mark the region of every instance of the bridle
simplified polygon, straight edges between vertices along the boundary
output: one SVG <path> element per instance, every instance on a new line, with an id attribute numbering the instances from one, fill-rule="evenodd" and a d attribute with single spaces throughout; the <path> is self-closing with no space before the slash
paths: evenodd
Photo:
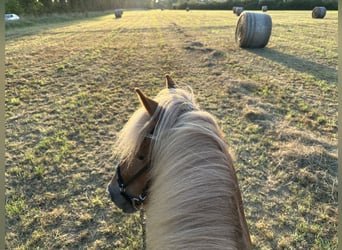
<path id="1" fill-rule="evenodd" d="M 143 203 L 146 198 L 147 194 L 148 185 L 146 185 L 141 194 L 137 196 L 134 196 L 130 194 L 126 191 L 126 188 L 136 179 L 140 176 L 148 169 L 149 165 L 150 164 L 147 164 L 139 170 L 136 174 L 125 183 L 124 182 L 121 175 L 120 166 L 117 166 L 116 171 L 116 179 L 119 187 L 120 193 L 128 202 L 130 202 L 134 209 L 139 210 L 141 207 Z"/>
<path id="2" fill-rule="evenodd" d="M 137 196 L 134 196 L 127 192 L 126 189 L 131 183 L 139 177 L 146 171 L 147 171 L 150 166 L 150 162 L 149 162 L 141 168 L 138 172 L 125 183 L 122 178 L 121 173 L 120 167 L 119 164 L 116 168 L 116 180 L 118 184 L 120 193 L 128 202 L 130 202 L 133 207 L 136 211 L 140 210 L 146 198 L 147 194 L 147 190 L 149 186 L 149 182 L 147 182 L 147 183 L 142 192 L 142 193 Z M 149 139 L 154 140 L 155 138 L 152 133 L 153 133 L 153 131 L 148 135 L 144 137 Z"/>

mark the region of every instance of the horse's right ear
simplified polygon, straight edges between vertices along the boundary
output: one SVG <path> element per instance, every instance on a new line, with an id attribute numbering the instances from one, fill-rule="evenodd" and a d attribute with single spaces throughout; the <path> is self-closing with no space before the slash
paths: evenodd
<path id="1" fill-rule="evenodd" d="M 169 89 L 174 88 L 178 87 L 177 86 L 169 75 L 167 75 L 169 74 L 165 75 L 166 79 L 166 87 Z"/>
<path id="2" fill-rule="evenodd" d="M 142 104 L 145 108 L 147 112 L 148 112 L 150 116 L 153 116 L 158 106 L 158 103 L 152 99 L 148 97 L 138 88 L 135 89 L 139 97 L 139 99 Z"/>

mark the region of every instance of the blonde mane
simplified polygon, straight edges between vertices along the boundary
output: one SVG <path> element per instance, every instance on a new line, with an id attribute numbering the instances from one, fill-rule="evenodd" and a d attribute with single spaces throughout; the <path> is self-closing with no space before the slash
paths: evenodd
<path id="1" fill-rule="evenodd" d="M 148 201 L 145 207 L 147 216 L 146 235 L 147 249 L 155 250 L 182 249 L 251 249 L 249 234 L 243 210 L 241 196 L 232 161 L 222 134 L 214 118 L 206 112 L 200 111 L 193 99 L 192 93 L 179 89 L 164 89 L 155 99 L 160 106 L 156 115 L 159 119 L 154 130 L 154 142 L 150 151 L 151 155 L 151 185 L 149 189 Z M 121 157 L 130 157 L 136 151 L 147 131 L 151 130 L 152 119 L 142 108 L 135 113 L 122 131 L 118 139 L 118 146 Z"/>

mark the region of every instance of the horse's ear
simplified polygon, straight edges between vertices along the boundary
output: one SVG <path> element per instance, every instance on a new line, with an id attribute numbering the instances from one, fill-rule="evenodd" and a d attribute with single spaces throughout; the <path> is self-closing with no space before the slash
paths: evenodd
<path id="1" fill-rule="evenodd" d="M 178 87 L 176 85 L 170 76 L 168 74 L 164 77 L 166 77 L 166 87 L 170 89 L 170 88 L 174 88 Z"/>
<path id="2" fill-rule="evenodd" d="M 145 108 L 151 117 L 152 116 L 153 116 L 158 106 L 158 103 L 152 99 L 146 96 L 140 89 L 136 88 L 135 90 L 137 93 L 139 97 L 139 99 L 142 104 Z"/>

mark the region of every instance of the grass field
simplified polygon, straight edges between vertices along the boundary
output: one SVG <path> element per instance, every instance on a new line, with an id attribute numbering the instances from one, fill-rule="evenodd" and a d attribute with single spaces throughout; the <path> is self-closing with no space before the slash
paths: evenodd
<path id="1" fill-rule="evenodd" d="M 50 25 L 46 23 L 28 28 L 14 28 L 6 30 L 6 146 L 6 249 L 140 249 L 142 244 L 139 214 L 127 215 L 120 212 L 111 202 L 106 191 L 106 186 L 114 172 L 115 160 L 111 157 L 115 136 L 139 104 L 133 89 L 139 87 L 153 96 L 164 86 L 164 74 L 170 73 L 176 82 L 191 86 L 201 107 L 216 116 L 235 155 L 236 167 L 244 202 L 246 215 L 255 249 L 337 249 L 337 21 L 337 11 L 328 11 L 325 19 L 311 19 L 311 11 L 269 11 L 273 22 L 271 38 L 266 48 L 251 50 L 236 47 L 234 35 L 237 18 L 231 11 L 125 11 L 122 19 L 114 19 L 114 14 Z"/>

